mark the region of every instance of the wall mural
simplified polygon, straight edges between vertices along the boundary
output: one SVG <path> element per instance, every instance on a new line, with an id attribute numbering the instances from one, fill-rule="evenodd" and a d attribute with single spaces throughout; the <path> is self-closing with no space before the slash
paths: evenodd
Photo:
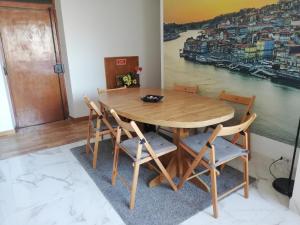
<path id="1" fill-rule="evenodd" d="M 199 84 L 200 94 L 216 97 L 222 89 L 235 94 L 248 96 L 256 95 L 255 110 L 259 117 L 252 128 L 252 132 L 287 143 L 293 144 L 295 138 L 297 122 L 300 115 L 300 0 L 211 0 L 164 0 L 164 88 L 171 88 L 176 83 L 191 85 Z"/>

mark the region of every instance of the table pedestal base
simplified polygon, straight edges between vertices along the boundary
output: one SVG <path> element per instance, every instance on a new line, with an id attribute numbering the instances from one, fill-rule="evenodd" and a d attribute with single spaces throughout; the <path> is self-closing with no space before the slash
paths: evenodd
<path id="1" fill-rule="evenodd" d="M 188 129 L 174 129 L 174 137 L 173 141 L 177 146 L 178 148 L 176 152 L 172 155 L 168 164 L 166 168 L 167 171 L 173 180 L 175 177 L 179 177 L 179 179 L 181 179 L 184 173 L 188 168 L 189 166 L 188 159 L 184 156 L 181 154 L 181 150 L 179 144 L 179 140 L 184 137 L 188 136 Z M 196 186 L 207 192 L 211 191 L 207 184 L 198 177 L 193 178 L 188 181 L 190 182 Z M 156 177 L 149 182 L 149 187 L 153 187 L 157 186 L 161 184 L 165 181 L 165 178 L 162 173 Z"/>

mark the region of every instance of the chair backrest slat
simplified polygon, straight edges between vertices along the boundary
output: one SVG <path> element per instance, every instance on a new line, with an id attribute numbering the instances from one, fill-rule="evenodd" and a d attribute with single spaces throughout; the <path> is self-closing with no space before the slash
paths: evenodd
<path id="1" fill-rule="evenodd" d="M 112 92 L 125 89 L 127 88 L 125 85 L 124 87 L 109 89 L 103 89 L 97 88 L 98 95 L 100 95 L 104 93 Z"/>
<path id="2" fill-rule="evenodd" d="M 91 102 L 89 98 L 90 97 L 84 96 L 84 101 L 87 106 L 90 110 L 94 110 L 93 109 L 90 103 Z"/>
<path id="3" fill-rule="evenodd" d="M 84 97 L 84 101 L 87 106 L 90 110 L 90 116 L 95 113 L 96 115 L 100 117 L 101 116 L 103 115 L 100 110 L 98 106 L 92 101 L 91 101 L 89 97 L 85 96 Z"/>
<path id="4" fill-rule="evenodd" d="M 227 93 L 223 90 L 219 95 L 219 99 L 225 101 L 246 106 L 246 108 L 243 114 L 240 122 L 242 123 L 246 121 L 249 117 L 250 113 L 251 115 L 252 110 L 256 97 L 257 96 L 253 96 L 249 97 L 235 95 Z"/>
<path id="5" fill-rule="evenodd" d="M 103 116 L 103 115 L 100 110 L 98 106 L 92 101 L 88 98 L 90 97 L 84 96 L 84 100 L 86 104 L 91 111 L 96 113 L 98 117 L 99 116 Z"/>
<path id="6" fill-rule="evenodd" d="M 188 86 L 175 84 L 174 86 L 174 90 L 176 91 L 188 93 L 193 94 L 197 94 L 198 90 L 198 86 Z"/>
<path id="7" fill-rule="evenodd" d="M 225 127 L 221 127 L 220 131 L 218 132 L 217 136 L 229 136 L 235 134 L 236 134 L 242 131 L 246 132 L 246 131 L 255 119 L 258 116 L 255 113 L 251 115 L 250 115 L 248 119 L 244 122 L 240 124 L 235 126 Z M 221 126 L 223 125 L 218 125 Z"/>
<path id="8" fill-rule="evenodd" d="M 219 99 L 222 100 L 223 100 L 231 102 L 248 106 L 248 105 L 252 105 L 254 103 L 255 97 L 255 96 L 248 97 L 235 95 L 227 93 L 223 90 L 219 95 Z"/>
<path id="9" fill-rule="evenodd" d="M 92 101 L 91 100 L 90 104 L 92 108 L 96 113 L 98 116 L 102 116 L 102 114 L 98 106 Z"/>
<path id="10" fill-rule="evenodd" d="M 136 121 L 131 121 L 130 123 L 131 125 L 135 131 L 135 132 L 140 139 L 142 140 L 142 139 L 146 140 L 145 137 L 135 122 Z"/>
<path id="11" fill-rule="evenodd" d="M 110 111 L 113 116 L 119 125 L 124 131 L 127 135 L 127 136 L 131 136 L 132 138 L 132 135 L 128 132 L 134 132 L 136 133 L 135 129 L 132 127 L 131 123 L 123 121 L 118 115 L 114 109 L 111 109 Z"/>

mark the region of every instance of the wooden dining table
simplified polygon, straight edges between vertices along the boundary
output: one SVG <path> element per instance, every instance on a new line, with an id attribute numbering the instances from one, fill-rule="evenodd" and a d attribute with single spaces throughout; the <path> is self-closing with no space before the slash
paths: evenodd
<path id="1" fill-rule="evenodd" d="M 205 127 L 221 123 L 234 117 L 234 108 L 219 100 L 204 96 L 203 96 L 170 90 L 166 90 L 154 88 L 128 88 L 111 92 L 103 92 L 99 97 L 100 104 L 106 108 L 115 110 L 120 116 L 143 123 L 173 128 L 174 132 L 173 137 L 173 142 L 179 147 L 175 155 L 164 160 L 167 170 L 172 178 L 176 176 L 180 178 L 182 176 L 184 169 L 188 167 L 188 159 L 182 155 L 179 146 L 179 141 L 180 139 L 188 136 L 190 128 L 198 128 Z M 165 97 L 159 103 L 147 103 L 142 101 L 141 98 L 146 95 L 160 95 Z M 200 178 L 196 177 L 189 181 L 206 191 L 210 190 Z M 149 186 L 153 187 L 160 184 L 164 181 L 164 177 L 161 174 L 149 182 Z"/>

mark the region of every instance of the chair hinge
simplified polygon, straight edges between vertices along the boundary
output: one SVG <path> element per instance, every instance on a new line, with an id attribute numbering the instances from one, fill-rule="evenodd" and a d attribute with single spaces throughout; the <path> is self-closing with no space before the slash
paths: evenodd
<path id="1" fill-rule="evenodd" d="M 143 138 L 142 140 L 141 138 L 139 143 L 141 144 L 145 144 L 146 142 L 147 141 Z"/>
<path id="2" fill-rule="evenodd" d="M 245 136 L 246 134 L 246 132 L 245 131 L 241 131 L 239 132 L 241 136 L 242 135 Z"/>
<path id="3" fill-rule="evenodd" d="M 206 145 L 207 147 L 212 148 L 212 146 L 210 142 L 207 142 Z"/>
<path id="4" fill-rule="evenodd" d="M 101 121 L 103 119 L 103 115 L 100 115 L 99 118 Z"/>

